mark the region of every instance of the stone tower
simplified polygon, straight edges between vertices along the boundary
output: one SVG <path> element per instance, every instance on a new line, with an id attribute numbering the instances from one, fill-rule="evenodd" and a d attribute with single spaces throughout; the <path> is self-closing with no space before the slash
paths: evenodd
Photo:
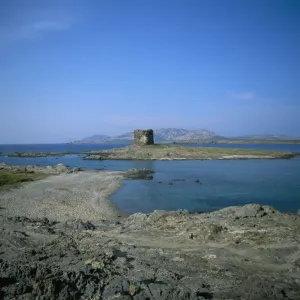
<path id="1" fill-rule="evenodd" d="M 138 129 L 134 130 L 134 145 L 140 146 L 149 145 L 153 145 L 154 143 L 153 131 L 152 129 L 144 130 L 143 130 Z"/>

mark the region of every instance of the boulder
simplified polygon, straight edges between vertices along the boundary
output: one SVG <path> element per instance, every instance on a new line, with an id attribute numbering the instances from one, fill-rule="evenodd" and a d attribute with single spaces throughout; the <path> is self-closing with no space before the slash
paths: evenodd
<path id="1" fill-rule="evenodd" d="M 264 217 L 262 216 L 273 214 L 277 212 L 273 207 L 266 205 L 268 206 L 262 206 L 258 204 L 247 204 L 249 205 L 239 206 L 234 206 L 222 209 L 218 211 L 211 213 L 219 217 L 224 218 L 232 217 L 243 218 L 247 218 Z"/>

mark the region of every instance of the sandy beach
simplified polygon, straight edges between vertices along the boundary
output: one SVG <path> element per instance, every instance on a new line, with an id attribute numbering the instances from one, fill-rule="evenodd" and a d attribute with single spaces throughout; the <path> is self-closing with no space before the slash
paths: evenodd
<path id="1" fill-rule="evenodd" d="M 23 215 L 32 218 L 47 218 L 58 221 L 65 221 L 69 219 L 79 219 L 93 221 L 101 219 L 114 219 L 123 214 L 115 208 L 112 202 L 108 199 L 109 195 L 116 191 L 121 185 L 121 181 L 123 177 L 120 172 L 87 171 L 69 174 L 63 173 L 33 182 L 27 183 L 20 188 L 0 193 L 0 206 L 3 207 L 6 216 L 16 216 Z"/>

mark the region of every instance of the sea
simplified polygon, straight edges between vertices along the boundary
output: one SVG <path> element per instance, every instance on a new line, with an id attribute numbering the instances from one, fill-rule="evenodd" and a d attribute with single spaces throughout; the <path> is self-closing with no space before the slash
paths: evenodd
<path id="1" fill-rule="evenodd" d="M 122 144 L 40 144 L 42 145 L 0 145 L 0 161 L 12 165 L 54 165 L 62 163 L 71 167 L 80 167 L 88 169 L 107 170 L 126 170 L 130 168 L 147 168 L 155 172 L 152 180 L 124 180 L 121 188 L 110 197 L 116 206 L 122 211 L 130 214 L 138 212 L 150 213 L 155 210 L 172 210 L 185 209 L 191 212 L 207 212 L 235 205 L 243 205 L 251 203 L 257 203 L 263 205 L 270 205 L 281 211 L 288 212 L 297 212 L 300 208 L 300 158 L 267 160 L 268 159 L 227 160 L 142 161 L 108 160 L 99 161 L 83 160 L 83 155 L 68 155 L 55 157 L 23 158 L 7 157 L 6 155 L 11 152 L 65 152 L 69 151 L 76 152 L 92 150 L 100 150 L 126 146 Z M 263 145 L 245 144 L 187 144 L 190 146 L 278 150 L 288 151 L 300 153 L 300 145 L 294 144 L 267 144 Z"/>

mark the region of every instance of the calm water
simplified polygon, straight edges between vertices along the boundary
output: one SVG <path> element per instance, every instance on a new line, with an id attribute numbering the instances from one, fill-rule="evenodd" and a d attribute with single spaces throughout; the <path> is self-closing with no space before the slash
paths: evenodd
<path id="1" fill-rule="evenodd" d="M 124 186 L 111 197 L 115 204 L 122 210 L 129 213 L 141 212 L 150 212 L 156 209 L 172 210 L 181 209 L 187 209 L 191 211 L 209 211 L 232 205 L 239 205 L 251 203 L 269 204 L 282 211 L 297 211 L 300 207 L 300 159 L 282 160 L 222 160 L 198 161 L 83 161 L 79 155 L 68 155 L 61 157 L 31 158 L 8 158 L 0 155 L 0 162 L 16 165 L 34 164 L 43 165 L 53 165 L 59 163 L 63 163 L 70 166 L 77 166 L 92 169 L 123 170 L 130 168 L 147 168 L 155 171 L 153 181 L 124 181 Z M 83 145 L 62 144 L 58 145 L 0 145 L 0 152 L 6 153 L 20 151 L 79 151 L 105 149 L 124 146 L 125 145 Z M 300 145 L 227 145 L 217 145 L 223 147 L 282 150 L 300 152 Z M 203 184 L 195 183 L 198 178 Z M 216 145 L 203 145 L 212 147 Z"/>
<path id="2" fill-rule="evenodd" d="M 189 161 L 168 161 L 136 162 L 134 167 L 145 167 L 156 171 L 153 181 L 125 181 L 124 186 L 112 198 L 119 208 L 129 213 L 141 211 L 150 212 L 156 209 L 173 210 L 181 208 L 191 211 L 209 211 L 227 206 L 254 203 L 266 204 L 271 205 L 282 211 L 297 211 L 300 207 L 300 158 L 291 160 L 253 160 Z M 203 184 L 195 183 L 198 178 Z"/>
<path id="3" fill-rule="evenodd" d="M 0 153 L 5 154 L 13 152 L 65 152 L 69 151 L 78 152 L 93 150 L 101 150 L 128 146 L 128 144 L 72 144 L 33 144 L 25 145 L 27 144 L 15 145 L 6 145 L 0 144 Z M 300 144 L 271 144 L 259 145 L 235 144 L 186 144 L 186 146 L 197 147 L 208 147 L 231 148 L 258 149 L 273 150 L 278 150 L 296 152 L 300 152 Z"/>
<path id="4" fill-rule="evenodd" d="M 252 144 L 203 144 L 188 144 L 185 146 L 211 147 L 230 148 L 247 149 L 268 150 L 276 150 L 283 151 L 296 152 L 300 152 L 300 144 L 256 144 L 258 145 Z"/>
<path id="5" fill-rule="evenodd" d="M 6 145 L 0 144 L 0 152 L 2 152 L 2 154 L 5 154 L 13 152 L 66 152 L 70 151 L 75 152 L 79 152 L 93 150 L 102 150 L 114 148 L 119 147 L 123 147 L 129 145 L 121 144 L 116 144 L 112 145 L 106 144 L 54 144 L 32 144 L 10 145 Z"/>

